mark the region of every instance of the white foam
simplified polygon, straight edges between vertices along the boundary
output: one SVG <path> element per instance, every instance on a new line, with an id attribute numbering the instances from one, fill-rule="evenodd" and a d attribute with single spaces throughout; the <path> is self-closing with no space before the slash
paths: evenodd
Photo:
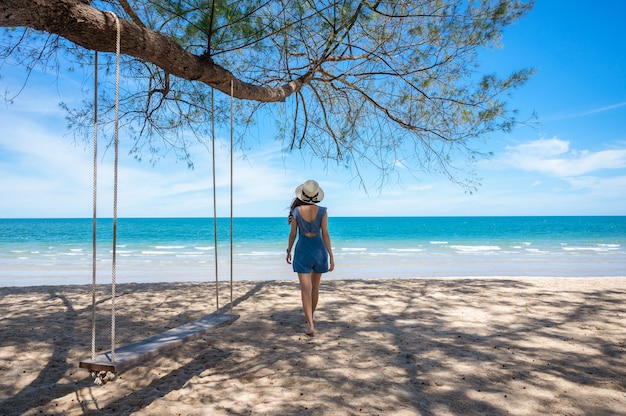
<path id="1" fill-rule="evenodd" d="M 391 252 L 370 252 L 366 253 L 366 255 L 371 257 L 388 256 L 400 256 L 400 254 L 396 252 L 397 253 Z"/>
<path id="2" fill-rule="evenodd" d="M 598 244 L 599 247 L 605 248 L 609 250 L 617 250 L 621 248 L 621 245 L 619 244 Z"/>
<path id="3" fill-rule="evenodd" d="M 158 255 L 171 254 L 175 254 L 172 252 L 165 251 L 147 250 L 140 252 L 145 255 Z"/>
<path id="4" fill-rule="evenodd" d="M 544 254 L 549 252 L 547 251 L 541 250 L 537 248 L 528 248 L 524 250 L 531 253 L 537 253 Z"/>
<path id="5" fill-rule="evenodd" d="M 285 254 L 284 251 L 279 251 L 281 252 L 275 251 L 254 251 L 250 252 L 245 252 L 239 253 L 236 255 L 241 256 L 275 256 L 283 254 Z"/>
<path id="6" fill-rule="evenodd" d="M 606 248 L 602 247 L 562 247 L 563 250 L 568 251 L 584 251 L 601 252 L 605 252 L 610 251 L 615 249 Z"/>
<path id="7" fill-rule="evenodd" d="M 502 249 L 498 246 L 472 246 L 458 245 L 449 246 L 457 251 L 464 252 L 479 252 L 498 251 Z"/>

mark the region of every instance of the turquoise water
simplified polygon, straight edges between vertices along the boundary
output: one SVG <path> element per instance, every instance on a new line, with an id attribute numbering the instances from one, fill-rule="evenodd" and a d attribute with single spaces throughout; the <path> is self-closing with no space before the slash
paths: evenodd
<path id="1" fill-rule="evenodd" d="M 626 216 L 611 217 L 330 217 L 329 224 L 337 268 L 327 278 L 497 276 L 626 276 Z M 214 246 L 213 219 L 196 218 L 160 219 L 118 219 L 116 278 L 118 282 L 192 281 L 215 281 L 216 257 L 219 280 L 229 280 L 231 275 L 230 219 L 221 218 L 217 220 L 218 247 Z M 72 284 L 89 284 L 92 278 L 92 219 L 0 219 L 0 286 L 16 286 Z M 283 259 L 289 230 L 285 218 L 234 218 L 233 223 L 232 275 L 235 280 L 292 279 L 296 277 Z M 97 233 L 97 282 L 106 283 L 111 281 L 112 223 L 111 219 L 99 219 Z"/>

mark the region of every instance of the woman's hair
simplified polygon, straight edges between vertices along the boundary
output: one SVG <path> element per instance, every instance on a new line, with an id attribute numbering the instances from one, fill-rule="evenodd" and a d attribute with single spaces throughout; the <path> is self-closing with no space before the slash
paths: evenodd
<path id="1" fill-rule="evenodd" d="M 292 212 L 296 207 L 304 205 L 315 205 L 314 203 L 310 203 L 306 202 L 303 201 L 298 198 L 295 198 L 291 205 L 289 212 L 288 219 L 288 223 L 291 223 L 293 216 Z"/>

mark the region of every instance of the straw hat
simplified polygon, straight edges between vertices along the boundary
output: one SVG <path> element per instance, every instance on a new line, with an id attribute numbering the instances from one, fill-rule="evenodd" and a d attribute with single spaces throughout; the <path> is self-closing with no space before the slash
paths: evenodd
<path id="1" fill-rule="evenodd" d="M 320 187 L 318 183 L 314 180 L 308 180 L 296 188 L 295 193 L 297 198 L 302 201 L 308 203 L 318 203 L 322 201 L 324 197 L 324 191 Z"/>

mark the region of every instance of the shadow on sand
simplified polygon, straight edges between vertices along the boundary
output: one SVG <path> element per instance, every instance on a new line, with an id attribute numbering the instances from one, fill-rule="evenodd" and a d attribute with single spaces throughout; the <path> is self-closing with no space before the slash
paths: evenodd
<path id="1" fill-rule="evenodd" d="M 41 348 L 48 358 L 44 367 L 31 369 L 38 375 L 0 404 L 3 414 L 17 415 L 48 408 L 53 400 L 74 394 L 83 414 L 130 414 L 175 391 L 209 368 L 226 379 L 255 381 L 267 376 L 269 370 L 279 378 L 302 379 L 301 394 L 315 398 L 307 404 L 280 399 L 271 404 L 271 414 L 325 415 L 336 409 L 340 414 L 385 413 L 390 409 L 375 403 L 393 399 L 399 403 L 395 409 L 421 415 L 455 414 L 510 415 L 507 407 L 479 397 L 498 395 L 503 402 L 516 393 L 512 389 L 538 389 L 563 395 L 558 386 L 545 383 L 551 379 L 626 392 L 625 341 L 598 336 L 568 339 L 568 325 L 599 325 L 626 316 L 626 291 L 593 290 L 584 293 L 585 302 L 571 302 L 551 291 L 537 292 L 525 299 L 530 283 L 516 280 L 480 279 L 446 280 L 410 280 L 373 280 L 323 281 L 318 330 L 322 334 L 309 341 L 301 334 L 302 321 L 296 281 L 244 282 L 232 304 L 236 313 L 242 313 L 241 321 L 210 336 L 229 340 L 229 348 L 216 347 L 212 339 L 199 340 L 196 346 L 186 350 L 188 362 L 135 391 L 95 410 L 80 402 L 77 391 L 94 388 L 90 375 L 77 368 L 76 351 L 88 353 L 91 321 L 90 296 L 82 286 L 0 288 L 3 332 L 22 334 L 16 338 L 2 336 L 0 351 L 18 350 L 27 339 L 29 348 Z M 173 312 L 152 317 L 149 310 L 143 317 L 120 309 L 116 324 L 121 328 L 143 322 L 143 334 L 131 334 L 119 340 L 122 344 L 179 325 L 211 311 L 208 295 L 205 304 L 192 311 L 181 311 L 182 303 L 169 300 L 167 293 L 156 293 L 149 284 L 121 284 L 120 299 L 144 297 L 147 305 Z M 594 402 L 570 410 L 577 414 L 611 414 L 611 405 Z M 265 342 L 253 358 L 231 362 L 233 351 L 255 346 L 261 333 Z M 460 310 L 486 311 L 480 326 L 462 325 Z M 261 299 L 269 291 L 296 298 L 286 307 L 272 308 L 272 299 Z M 195 284 L 171 284 L 173 290 L 188 291 L 203 299 Z M 499 289 L 518 292 L 519 296 L 483 298 L 483 293 L 499 293 Z M 303 344 L 309 357 L 318 357 L 321 364 L 313 368 L 303 364 Z M 534 397 L 538 409 L 550 409 L 549 396 Z M 3 379 L 11 372 L 11 362 L 4 353 Z M 364 390 L 371 398 L 370 408 L 362 408 Z M 98 327 L 107 328 L 108 319 L 106 314 L 98 318 Z M 351 348 L 351 363 L 338 362 Z M 530 335 L 544 341 L 534 344 L 527 342 Z M 171 359 L 178 360 L 176 349 L 167 353 Z M 106 343 L 107 333 L 98 337 L 99 344 Z M 499 314 L 515 312 L 516 320 Z M 395 307 L 385 308 L 386 296 Z M 569 347 L 555 351 L 554 343 Z M 386 377 L 393 372 L 402 373 L 402 377 Z M 231 310 L 229 305 L 220 308 L 224 314 Z M 36 309 L 27 300 L 38 299 Z M 544 315 L 543 308 L 558 312 Z M 351 368 L 350 372 L 336 370 L 343 367 Z M 108 301 L 106 297 L 98 302 L 103 306 Z M 321 384 L 329 389 L 315 391 Z M 221 391 L 214 391 L 216 401 Z"/>

